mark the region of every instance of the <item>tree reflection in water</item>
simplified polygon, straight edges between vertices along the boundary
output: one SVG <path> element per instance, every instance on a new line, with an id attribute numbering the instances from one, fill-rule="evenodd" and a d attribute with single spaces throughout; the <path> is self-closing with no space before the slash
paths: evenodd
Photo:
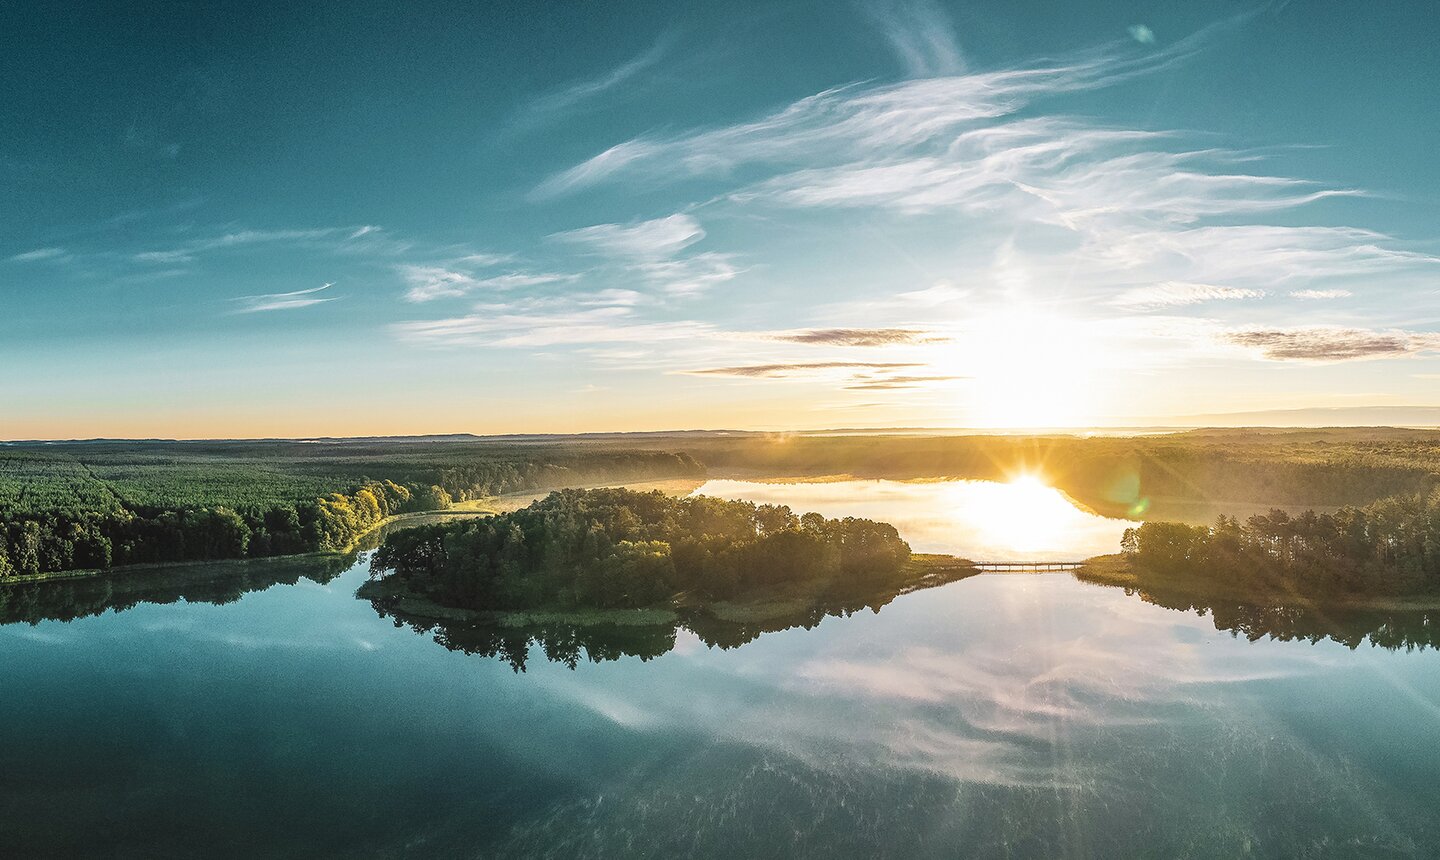
<path id="1" fill-rule="evenodd" d="M 674 650 L 678 633 L 683 627 L 709 646 L 727 649 L 743 646 L 766 633 L 801 627 L 809 630 L 829 616 L 844 617 L 866 609 L 877 613 L 898 594 L 887 594 L 832 602 L 786 615 L 742 622 L 722 620 L 700 611 L 684 614 L 674 623 L 650 625 L 541 623 L 530 627 L 441 621 L 407 616 L 372 600 L 378 614 L 421 635 L 431 635 L 444 648 L 507 662 L 516 672 L 525 672 L 527 661 L 536 654 L 574 669 L 584 660 L 597 663 L 635 656 L 645 662 Z M 1296 602 L 1267 602 L 1199 596 L 1171 590 L 1133 587 L 1124 591 L 1150 604 L 1210 618 L 1217 629 L 1254 641 L 1262 639 L 1316 642 L 1329 639 L 1354 649 L 1366 643 L 1390 650 L 1440 648 L 1440 609 L 1379 609 L 1327 606 Z"/>
<path id="2" fill-rule="evenodd" d="M 551 622 L 522 626 L 435 620 L 410 616 L 387 606 L 383 600 L 371 601 L 379 616 L 391 618 L 396 627 L 406 627 L 421 635 L 433 635 L 434 641 L 448 649 L 499 660 L 509 664 L 515 672 L 525 672 L 534 645 L 545 659 L 576 669 L 582 660 L 598 663 L 634 656 L 645 662 L 674 650 L 680 629 L 693 633 L 707 646 L 731 649 L 752 642 L 763 634 L 800 627 L 811 630 L 827 617 L 844 617 L 866 610 L 878 613 L 882 607 L 909 589 L 849 598 L 828 597 L 824 604 L 747 621 L 723 620 L 700 610 L 683 611 L 674 622 L 658 624 L 580 623 Z"/>
<path id="3" fill-rule="evenodd" d="M 575 669 L 582 660 L 598 663 L 636 656 L 644 662 L 674 650 L 681 627 L 709 646 L 730 650 L 753 641 L 766 633 L 795 628 L 813 628 L 829 616 L 843 617 L 865 610 L 877 612 L 904 591 L 825 600 L 820 604 L 786 614 L 742 621 L 721 619 L 699 610 L 682 611 L 672 623 L 649 625 L 547 623 L 524 627 L 445 622 L 406 616 L 377 601 L 371 601 L 379 615 L 427 636 L 450 650 L 501 660 L 522 673 L 532 652 Z M 62 622 L 127 610 L 143 603 L 168 604 L 180 601 L 225 605 L 247 594 L 306 579 L 323 586 L 356 564 L 356 554 L 185 565 L 70 581 L 0 586 L 0 624 Z M 1313 603 L 1246 594 L 1208 595 L 1160 582 L 1124 588 L 1126 593 L 1157 606 L 1210 618 L 1216 628 L 1253 641 L 1266 638 L 1282 641 L 1335 641 L 1353 649 L 1368 644 L 1390 650 L 1440 648 L 1440 609 L 1383 609 Z"/>
<path id="4" fill-rule="evenodd" d="M 221 605 L 232 603 L 249 593 L 261 591 L 280 584 L 293 585 L 305 578 L 323 586 L 357 563 L 357 554 L 345 555 L 319 555 L 226 562 L 197 563 L 68 580 L 25 584 L 0 585 L 0 624 L 26 623 L 33 625 L 46 621 L 68 621 L 101 615 L 108 611 L 123 612 L 143 603 L 170 604 L 180 601 Z"/>
<path id="5" fill-rule="evenodd" d="M 1440 647 L 1440 610 L 1431 608 L 1395 609 L 1373 608 L 1335 603 L 1315 603 L 1294 598 L 1275 598 L 1259 595 L 1246 599 L 1232 595 L 1209 595 L 1179 588 L 1147 585 L 1139 587 L 1125 587 L 1125 593 L 1151 604 L 1210 618 L 1216 629 L 1253 641 L 1263 639 L 1317 642 L 1328 639 L 1354 649 L 1366 643 L 1390 650 L 1412 650 Z"/>

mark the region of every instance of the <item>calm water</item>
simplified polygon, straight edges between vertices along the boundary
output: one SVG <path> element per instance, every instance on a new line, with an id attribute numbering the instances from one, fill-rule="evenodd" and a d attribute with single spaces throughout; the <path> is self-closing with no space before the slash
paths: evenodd
<path id="1" fill-rule="evenodd" d="M 983 481 L 908 482 L 885 480 L 856 480 L 819 483 L 771 483 L 731 480 L 708 480 L 694 493 L 766 504 L 787 504 L 797 511 L 814 511 L 829 517 L 858 516 L 894 524 L 916 552 L 952 553 L 980 561 L 1045 560 L 1077 560 L 1118 551 L 1123 531 L 1135 522 L 1101 517 L 1077 509 L 1062 493 L 1029 478 L 1006 484 Z"/>
<path id="2" fill-rule="evenodd" d="M 1435 856 L 1440 846 L 1440 658 L 1432 651 L 1238 637 L 1216 629 L 1217 617 L 1170 609 L 1065 576 L 983 576 L 899 598 L 883 609 L 772 634 L 735 649 L 709 648 L 683 629 L 663 656 L 564 666 L 535 650 L 524 674 L 497 660 L 452 651 L 383 618 L 352 594 L 367 574 L 363 562 L 338 575 L 317 566 L 311 580 L 265 587 L 266 575 L 254 573 L 242 598 L 197 586 L 186 600 L 84 618 L 0 626 L 0 856 L 785 856 Z M 13 617 L 52 613 L 62 598 L 31 595 Z M 917 548 L 967 552 L 962 545 L 906 532 Z"/>

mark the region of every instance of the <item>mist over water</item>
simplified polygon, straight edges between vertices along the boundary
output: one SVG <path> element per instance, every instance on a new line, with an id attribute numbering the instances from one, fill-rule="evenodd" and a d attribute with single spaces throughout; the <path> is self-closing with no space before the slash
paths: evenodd
<path id="1" fill-rule="evenodd" d="M 1123 531 L 1137 523 L 1098 516 L 1076 507 L 1061 492 L 1030 478 L 1012 482 L 855 480 L 809 483 L 775 483 L 733 480 L 709 480 L 694 493 L 766 504 L 787 504 L 797 512 L 813 511 L 828 517 L 856 516 L 892 523 L 916 552 L 946 553 L 983 561 L 1081 560 L 1095 555 L 1118 552 Z"/>

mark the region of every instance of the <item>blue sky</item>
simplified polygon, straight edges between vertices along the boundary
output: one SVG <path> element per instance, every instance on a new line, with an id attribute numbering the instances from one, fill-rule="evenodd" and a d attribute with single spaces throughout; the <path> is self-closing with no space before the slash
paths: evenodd
<path id="1" fill-rule="evenodd" d="M 1440 406 L 1440 64 L 1434 4 L 1244 3 L 873 3 L 649 4 L 347 3 L 317 11 L 284 4 L 12 4 L 0 17 L 0 437 L 193 436 L 620 430 L 690 427 L 985 426 L 1157 423 L 1202 413 L 1331 406 Z"/>

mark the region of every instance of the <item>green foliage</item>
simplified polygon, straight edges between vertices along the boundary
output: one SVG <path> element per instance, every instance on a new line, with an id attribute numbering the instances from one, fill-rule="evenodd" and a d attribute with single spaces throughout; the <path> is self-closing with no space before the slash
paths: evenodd
<path id="1" fill-rule="evenodd" d="M 751 434 L 684 439 L 683 448 L 714 469 L 741 468 L 771 475 L 821 475 L 840 474 L 893 479 L 945 477 L 1002 481 L 1022 472 L 1035 473 L 1079 501 L 1109 516 L 1140 516 L 1147 501 L 1161 499 L 1211 503 L 1251 502 L 1268 504 L 1321 506 L 1368 503 L 1387 496 L 1428 491 L 1440 484 L 1440 432 L 1380 428 L 1304 431 L 1268 431 L 1252 429 L 1225 431 L 1214 430 L 1134 437 L 881 435 L 821 436 Z"/>
<path id="2" fill-rule="evenodd" d="M 812 513 L 799 518 L 787 508 L 702 497 L 675 499 L 658 492 L 641 493 L 620 489 L 560 490 L 522 510 L 487 519 L 418 527 L 391 534 L 374 558 L 377 569 L 393 569 L 438 603 L 472 609 L 523 609 L 541 606 L 624 608 L 653 606 L 678 592 L 692 591 L 712 599 L 783 585 L 824 580 L 839 585 L 872 586 L 891 582 L 910 558 L 910 549 L 891 525 L 860 519 L 829 520 Z"/>
<path id="3" fill-rule="evenodd" d="M 122 509 L 118 499 L 109 485 L 99 479 L 83 464 L 68 457 L 43 452 L 0 449 L 0 521 L 18 514 L 45 511 L 114 513 Z"/>
<path id="4" fill-rule="evenodd" d="M 1308 511 L 1296 517 L 1279 510 L 1251 517 L 1245 523 L 1223 516 L 1210 528 L 1152 521 L 1125 531 L 1122 548 L 1141 569 L 1174 576 L 1196 576 L 1276 593 L 1323 594 L 1337 593 L 1410 594 L 1440 590 L 1440 490 L 1423 495 L 1405 495 L 1380 500 L 1364 507 L 1343 507 L 1333 514 Z"/>
<path id="5" fill-rule="evenodd" d="M 0 449 L 0 577 L 140 563 L 268 556 L 343 549 L 387 517 L 401 512 L 443 510 L 453 501 L 568 483 L 693 475 L 704 471 L 691 457 L 666 452 L 605 449 L 563 450 L 556 447 L 472 442 L 348 441 L 318 442 L 111 442 L 10 444 Z"/>

